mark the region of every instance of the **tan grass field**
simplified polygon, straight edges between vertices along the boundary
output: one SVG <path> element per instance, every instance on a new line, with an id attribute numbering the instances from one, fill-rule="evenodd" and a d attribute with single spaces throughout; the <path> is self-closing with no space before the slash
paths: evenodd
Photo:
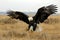
<path id="1" fill-rule="evenodd" d="M 8 16 L 0 15 L 0 40 L 60 40 L 60 16 L 50 16 L 47 20 L 43 21 L 45 22 L 38 25 L 42 28 L 42 31 L 34 31 L 35 32 L 27 31 L 27 29 L 28 25 L 25 23 L 21 21 L 14 19 L 10 19 Z M 36 29 L 38 30 L 38 28 Z"/>

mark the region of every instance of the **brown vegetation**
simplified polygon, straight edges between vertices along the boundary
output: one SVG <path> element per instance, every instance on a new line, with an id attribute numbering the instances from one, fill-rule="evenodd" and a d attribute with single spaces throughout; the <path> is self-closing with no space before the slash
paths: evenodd
<path id="1" fill-rule="evenodd" d="M 35 31 L 34 32 L 28 31 L 26 30 L 28 26 L 27 24 L 21 21 L 15 19 L 11 19 L 7 16 L 0 16 L 0 40 L 60 40 L 60 16 L 50 16 L 47 20 L 43 21 L 45 22 L 38 25 L 41 26 L 43 28 L 42 31 L 37 31 L 39 32 Z M 38 29 L 37 28 L 37 30 L 38 30 Z"/>

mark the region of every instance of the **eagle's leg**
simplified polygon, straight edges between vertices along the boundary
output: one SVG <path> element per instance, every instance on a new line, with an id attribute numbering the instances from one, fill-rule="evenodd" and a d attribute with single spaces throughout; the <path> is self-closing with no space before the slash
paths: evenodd
<path id="1" fill-rule="evenodd" d="M 32 30 L 30 31 L 35 31 L 37 27 L 37 24 L 35 23 L 31 24 L 29 24 L 27 31 Z"/>
<path id="2" fill-rule="evenodd" d="M 37 24 L 35 22 L 33 25 L 33 31 L 35 31 L 37 27 Z"/>
<path id="3" fill-rule="evenodd" d="M 31 30 L 29 31 L 34 31 L 33 28 L 34 30 L 34 25 L 31 25 L 31 23 L 28 27 L 28 31 Z"/>
<path id="4" fill-rule="evenodd" d="M 37 24 L 34 24 L 33 29 L 33 31 L 35 31 L 37 27 Z"/>

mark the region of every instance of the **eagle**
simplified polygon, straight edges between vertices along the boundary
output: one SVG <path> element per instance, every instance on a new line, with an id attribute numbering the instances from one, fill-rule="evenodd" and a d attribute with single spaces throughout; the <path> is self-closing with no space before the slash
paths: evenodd
<path id="1" fill-rule="evenodd" d="M 56 5 L 55 5 L 51 4 L 53 5 L 44 6 L 38 9 L 36 13 L 33 17 L 29 17 L 29 16 L 22 12 L 16 11 L 7 11 L 7 14 L 9 15 L 6 15 L 12 18 L 18 19 L 28 24 L 29 25 L 27 30 L 30 30 L 31 27 L 33 31 L 35 31 L 37 27 L 37 24 L 42 23 L 51 15 L 54 14 L 56 14 L 57 10 L 57 9 Z"/>

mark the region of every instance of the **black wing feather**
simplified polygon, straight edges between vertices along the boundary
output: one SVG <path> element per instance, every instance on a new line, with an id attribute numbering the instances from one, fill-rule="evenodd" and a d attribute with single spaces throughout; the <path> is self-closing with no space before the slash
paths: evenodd
<path id="1" fill-rule="evenodd" d="M 56 5 L 51 5 L 47 6 L 45 8 L 45 6 L 38 9 L 37 13 L 36 14 L 33 18 L 35 21 L 37 23 L 42 22 L 40 23 L 44 22 L 44 19 L 45 21 L 48 17 L 49 16 L 52 14 L 53 14 L 58 11 L 55 10 L 57 10 L 56 7 L 57 9 Z"/>
<path id="2" fill-rule="evenodd" d="M 28 16 L 25 14 L 21 12 L 15 11 L 9 11 L 7 12 L 8 16 L 12 17 L 10 18 L 20 19 L 22 21 L 27 22 L 25 23 L 29 24 Z"/>

